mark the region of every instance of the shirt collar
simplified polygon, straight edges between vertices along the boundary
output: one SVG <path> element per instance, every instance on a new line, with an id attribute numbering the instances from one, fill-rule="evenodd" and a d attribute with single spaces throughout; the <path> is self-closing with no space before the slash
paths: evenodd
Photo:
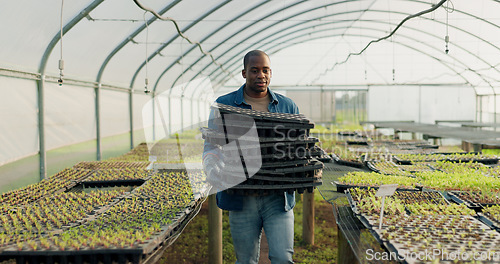
<path id="1" fill-rule="evenodd" d="M 237 90 L 235 100 L 234 102 L 236 105 L 247 104 L 244 100 L 244 90 L 245 84 L 244 84 Z M 268 92 L 270 95 L 271 99 L 271 103 L 276 104 L 278 104 L 278 100 L 274 92 L 268 87 Z"/>

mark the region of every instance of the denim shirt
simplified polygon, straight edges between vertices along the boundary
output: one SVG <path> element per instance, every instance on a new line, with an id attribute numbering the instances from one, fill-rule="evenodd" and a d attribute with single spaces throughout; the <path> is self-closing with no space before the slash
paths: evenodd
<path id="1" fill-rule="evenodd" d="M 272 92 L 268 87 L 268 92 L 271 97 L 271 101 L 267 109 L 271 112 L 284 113 L 298 114 L 299 110 L 296 104 L 290 99 L 280 94 Z M 242 210 L 244 196 L 236 194 L 229 194 L 224 191 L 218 191 L 216 197 L 218 207 L 224 210 Z M 242 85 L 238 90 L 219 97 L 216 100 L 217 103 L 249 109 L 251 109 L 251 105 L 247 104 L 244 99 L 244 89 L 245 85 Z M 284 192 L 285 199 L 284 210 L 289 212 L 295 205 L 295 192 L 291 194 Z M 219 157 L 218 149 L 206 141 L 204 147 L 203 159 L 209 154 L 215 155 Z M 213 121 L 213 110 L 211 110 L 208 125 L 209 128 L 216 128 L 212 121 Z"/>

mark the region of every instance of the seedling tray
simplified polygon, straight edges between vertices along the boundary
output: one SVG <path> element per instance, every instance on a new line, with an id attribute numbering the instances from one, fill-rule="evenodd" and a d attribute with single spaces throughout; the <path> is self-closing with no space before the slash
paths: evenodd
<path id="1" fill-rule="evenodd" d="M 337 189 L 337 192 L 344 193 L 345 193 L 346 190 L 353 188 L 361 188 L 366 189 L 368 188 L 377 189 L 380 187 L 378 186 L 373 186 L 357 185 L 353 185 L 340 183 L 337 181 L 333 181 L 333 184 L 336 185 Z M 398 186 L 397 190 L 406 191 L 421 191 L 422 189 L 421 187 L 417 187 L 413 188 L 409 187 L 403 187 L 399 188 Z"/>
<path id="2" fill-rule="evenodd" d="M 284 182 L 289 182 L 293 183 L 298 182 L 306 182 L 317 181 L 322 178 L 320 177 L 322 176 L 316 176 L 311 173 L 310 174 L 305 177 L 278 177 L 267 175 L 258 174 L 254 175 L 249 179 L 248 178 L 248 182 L 252 182 L 252 180 L 267 181 L 271 184 L 272 184 L 277 181 Z"/>
<path id="3" fill-rule="evenodd" d="M 229 145 L 231 146 L 225 145 L 222 149 L 223 154 L 227 156 L 232 156 L 239 155 L 240 150 L 244 149 L 247 152 L 257 153 L 260 151 L 260 155 L 266 155 L 270 154 L 279 155 L 286 155 L 293 152 L 302 153 L 311 149 L 315 146 L 313 145 L 319 141 L 311 138 L 311 139 L 300 141 L 290 141 L 267 143 L 262 143 L 258 144 L 257 142 L 254 144 L 240 143 L 243 144 L 239 146 L 235 144 Z"/>
<path id="4" fill-rule="evenodd" d="M 229 193 L 233 193 L 243 195 L 257 194 L 280 193 L 285 192 L 292 193 L 295 191 L 301 193 L 307 190 L 310 192 L 316 187 L 322 185 L 321 179 L 317 179 L 311 182 L 303 183 L 288 183 L 284 182 L 271 185 L 264 184 L 260 185 L 250 185 L 240 184 L 231 188 L 227 190 Z"/>
<path id="5" fill-rule="evenodd" d="M 270 163 L 283 162 L 287 162 L 297 160 L 304 160 L 304 159 L 308 160 L 314 158 L 321 153 L 316 152 L 318 151 L 299 148 L 294 151 L 291 150 L 287 152 L 283 153 L 276 153 L 270 154 L 260 155 L 260 153 L 245 153 L 244 158 L 237 153 L 231 153 L 235 155 L 229 155 L 225 153 L 223 158 L 225 163 L 232 164 L 236 162 L 237 163 L 241 162 L 242 159 L 246 161 L 250 161 L 254 163 L 260 162 L 261 164 Z"/>
<path id="6" fill-rule="evenodd" d="M 303 166 L 312 162 L 314 160 L 312 159 L 297 159 L 293 160 L 284 161 L 276 162 L 268 162 L 262 163 L 261 168 L 264 169 L 275 168 L 288 167 L 299 166 Z"/>
<path id="7" fill-rule="evenodd" d="M 15 258 L 17 263 L 98 263 L 110 264 L 115 263 L 140 263 L 142 258 L 143 250 L 140 248 L 132 248 L 128 249 L 125 248 L 121 249 L 82 249 L 77 251 L 71 250 L 64 251 L 48 250 L 42 250 L 32 251 L 12 249 L 3 251 L 0 256 L 0 260 L 6 260 Z"/>
<path id="8" fill-rule="evenodd" d="M 353 167 L 357 168 L 366 169 L 366 165 L 363 163 L 355 161 L 351 161 L 343 160 L 339 158 L 336 162 L 337 164 L 346 166 Z"/>
<path id="9" fill-rule="evenodd" d="M 246 115 L 251 117 L 257 120 L 272 121 L 277 121 L 293 123 L 303 123 L 308 124 L 312 122 L 308 118 L 301 114 L 280 113 L 270 112 L 265 112 L 248 109 L 245 109 L 228 105 L 218 103 L 214 103 L 211 107 L 214 109 L 216 113 L 218 112 L 223 115 L 226 114 L 235 114 Z"/>
<path id="10" fill-rule="evenodd" d="M 397 190 L 393 196 L 401 200 L 406 204 L 425 202 L 433 204 L 449 204 L 449 202 L 440 192 L 434 191 L 409 190 Z"/>
<path id="11" fill-rule="evenodd" d="M 317 178 L 321 178 L 323 165 L 321 162 L 315 162 L 317 163 L 299 167 L 290 168 L 271 170 L 264 170 L 262 169 L 253 175 L 244 175 L 249 177 L 247 180 L 247 184 L 259 184 L 263 181 L 274 182 L 278 181 L 291 182 L 305 182 L 310 181 Z M 231 171 L 225 170 L 222 178 L 230 179 L 237 173 L 241 174 L 243 171 Z"/>
<path id="12" fill-rule="evenodd" d="M 118 180 L 102 181 L 84 181 L 80 184 L 82 184 L 84 188 L 104 187 L 125 186 L 139 186 L 141 185 L 146 181 L 142 179 L 120 180 L 122 179 Z"/>
<path id="13" fill-rule="evenodd" d="M 474 211 L 478 212 L 482 211 L 483 206 L 481 204 L 473 202 L 469 200 L 465 200 L 460 198 L 460 193 L 464 193 L 463 192 L 457 191 L 449 191 L 451 192 L 447 192 L 447 193 L 451 200 L 458 204 L 465 204 L 469 209 L 473 209 Z"/>
<path id="14" fill-rule="evenodd" d="M 279 134 L 279 136 L 271 137 L 258 136 L 258 140 L 254 135 L 249 136 L 245 134 L 234 134 L 219 132 L 215 130 L 205 127 L 200 128 L 203 139 L 213 144 L 222 146 L 226 144 L 235 140 L 246 141 L 246 142 L 273 143 L 279 142 L 294 141 L 314 140 L 317 142 L 319 141 L 315 138 L 312 138 L 305 135 L 297 138 L 293 137 L 287 137 L 286 134 Z M 248 132 L 248 129 L 242 132 Z"/>
<path id="15" fill-rule="evenodd" d="M 457 162 L 461 162 L 465 163 L 470 162 L 475 162 L 482 163 L 487 165 L 492 164 L 497 164 L 499 160 L 499 158 L 466 158 L 462 159 L 458 158 L 450 158 L 446 157 L 449 156 L 457 154 L 471 154 L 478 155 L 481 153 L 443 153 L 439 152 L 441 153 L 431 153 L 431 155 L 433 155 L 438 154 L 439 156 L 435 158 L 431 157 L 427 158 L 429 159 L 424 159 L 416 161 L 417 162 L 434 162 L 438 161 Z M 413 164 L 413 160 L 406 160 L 395 155 L 394 157 L 393 155 L 393 160 L 400 164 L 408 165 Z M 422 155 L 430 155 L 428 154 L 419 154 Z"/>
<path id="16" fill-rule="evenodd" d="M 346 141 L 347 145 L 357 145 L 368 146 L 369 144 L 369 142 L 364 140 L 357 141 L 355 140 L 350 140 Z"/>
<path id="17" fill-rule="evenodd" d="M 253 129 L 254 124 L 257 131 L 258 137 L 273 138 L 280 138 L 284 141 L 287 140 L 287 141 L 299 139 L 308 137 L 310 130 L 315 126 L 312 124 L 291 123 L 271 122 L 263 122 L 255 121 L 254 123 L 250 123 L 247 121 L 238 121 L 232 120 L 229 122 L 222 123 L 224 122 L 220 119 L 214 120 L 214 124 L 218 126 L 220 130 L 218 132 L 223 132 L 222 128 L 226 127 L 225 128 L 225 132 L 228 136 L 228 138 L 232 138 L 240 136 L 247 134 L 250 129 Z"/>

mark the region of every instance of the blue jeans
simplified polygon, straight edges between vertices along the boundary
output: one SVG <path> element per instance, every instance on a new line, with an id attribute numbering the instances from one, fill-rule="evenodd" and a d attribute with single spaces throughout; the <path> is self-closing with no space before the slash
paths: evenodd
<path id="1" fill-rule="evenodd" d="M 263 227 L 266 234 L 269 247 L 269 258 L 272 264 L 283 263 L 293 263 L 294 221 L 293 209 L 289 211 L 285 211 L 285 199 L 283 194 L 278 195 L 256 196 L 246 196 L 243 202 L 243 210 L 239 211 L 229 211 L 229 219 L 232 238 L 237 260 L 235 264 L 257 264 L 259 259 L 260 247 L 260 240 Z"/>

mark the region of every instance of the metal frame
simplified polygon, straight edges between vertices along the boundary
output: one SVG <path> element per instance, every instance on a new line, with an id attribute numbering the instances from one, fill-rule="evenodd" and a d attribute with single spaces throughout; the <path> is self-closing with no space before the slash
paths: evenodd
<path id="1" fill-rule="evenodd" d="M 37 81 L 38 103 L 38 115 L 39 147 L 39 154 L 40 156 L 39 160 L 40 166 L 40 180 L 46 178 L 46 158 L 45 135 L 45 123 L 44 119 L 45 115 L 44 96 L 45 72 L 48 59 L 51 53 L 55 46 L 59 41 L 61 37 L 61 32 L 59 31 L 53 38 L 45 50 L 40 62 L 39 71 L 41 77 L 39 81 Z M 105 0 L 95 0 L 68 23 L 63 27 L 63 35 L 67 33 L 70 30 L 84 18 L 94 9 L 101 4 Z M 98 120 L 96 120 L 97 126 L 99 126 Z M 98 102 L 96 97 L 96 104 Z M 99 149 L 99 143 L 98 146 Z"/>

